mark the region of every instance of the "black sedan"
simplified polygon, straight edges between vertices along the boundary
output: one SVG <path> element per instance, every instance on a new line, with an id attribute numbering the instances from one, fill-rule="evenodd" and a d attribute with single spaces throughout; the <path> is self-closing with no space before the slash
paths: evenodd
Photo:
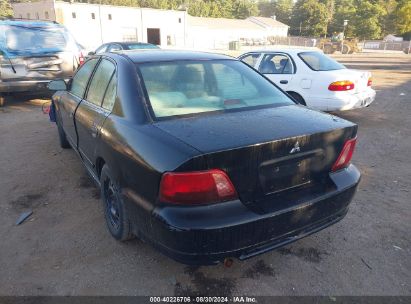
<path id="1" fill-rule="evenodd" d="M 292 99 L 263 76 L 242 62 L 227 56 L 206 53 L 166 51 L 149 51 L 108 53 L 90 58 L 77 72 L 70 82 L 52 81 L 48 88 L 58 91 L 53 96 L 60 142 L 63 148 L 72 147 L 101 189 L 101 196 L 105 206 L 105 217 L 109 231 L 117 240 L 126 240 L 136 236 L 150 243 L 168 256 L 187 264 L 213 264 L 230 257 L 245 259 L 292 242 L 335 223 L 345 216 L 360 179 L 360 172 L 350 162 L 356 142 L 357 126 L 351 122 L 298 105 Z"/>

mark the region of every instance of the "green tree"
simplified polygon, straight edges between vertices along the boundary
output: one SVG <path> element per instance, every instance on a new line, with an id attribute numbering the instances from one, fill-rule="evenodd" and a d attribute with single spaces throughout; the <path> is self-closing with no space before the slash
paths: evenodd
<path id="1" fill-rule="evenodd" d="M 345 37 L 353 37 L 354 35 L 356 12 L 357 7 L 353 0 L 340 0 L 335 3 L 335 9 L 333 17 L 329 22 L 328 31 L 328 35 L 330 36 L 336 33 L 342 32 L 344 29 L 344 20 L 348 20 L 348 24 L 345 30 Z"/>
<path id="2" fill-rule="evenodd" d="M 260 15 L 266 17 L 276 16 L 276 19 L 286 24 L 289 24 L 291 18 L 293 6 L 294 6 L 294 1 L 292 0 L 278 0 L 274 1 L 264 1 L 259 3 L 258 8 L 259 6 Z"/>
<path id="3" fill-rule="evenodd" d="M 321 36 L 326 34 L 329 19 L 328 15 L 327 6 L 323 3 L 319 2 L 315 0 L 298 0 L 295 5 L 293 9 L 291 21 L 291 28 L 290 32 L 295 35 L 312 36 Z"/>
<path id="4" fill-rule="evenodd" d="M 256 2 L 248 0 L 234 0 L 233 3 L 233 8 L 232 13 L 233 11 L 232 17 L 240 19 L 244 19 L 251 16 L 257 16 L 259 11 L 258 12 L 258 7 Z"/>
<path id="5" fill-rule="evenodd" d="M 382 35 L 381 18 L 385 16 L 386 12 L 382 6 L 377 2 L 373 2 L 365 0 L 356 0 L 357 8 L 354 23 L 355 28 L 353 32 L 355 36 L 361 39 L 380 39 Z"/>
<path id="6" fill-rule="evenodd" d="M 6 18 L 11 17 L 13 16 L 13 12 L 12 7 L 9 1 L 10 0 L 0 0 L 0 18 Z"/>
<path id="7" fill-rule="evenodd" d="M 395 12 L 395 16 L 396 24 L 395 24 L 397 32 L 400 34 L 405 34 L 403 33 L 411 32 L 411 2 L 409 1 L 403 1 L 403 2 L 399 4 Z"/>

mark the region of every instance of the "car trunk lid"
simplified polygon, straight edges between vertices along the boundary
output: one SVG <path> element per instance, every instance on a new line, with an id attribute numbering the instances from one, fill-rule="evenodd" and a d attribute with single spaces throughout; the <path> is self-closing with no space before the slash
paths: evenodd
<path id="1" fill-rule="evenodd" d="M 200 151 L 206 160 L 206 168 L 192 167 L 188 164 L 182 165 L 177 171 L 213 169 L 221 169 L 227 172 L 235 187 L 242 202 L 250 205 L 257 204 L 269 197 L 278 196 L 283 197 L 297 189 L 316 188 L 326 182 L 333 164 L 336 160 L 346 140 L 355 136 L 356 132 L 356 126 L 349 122 L 331 115 L 313 111 L 299 106 L 286 106 L 283 107 L 210 115 L 164 121 L 154 124 L 158 127 Z"/>

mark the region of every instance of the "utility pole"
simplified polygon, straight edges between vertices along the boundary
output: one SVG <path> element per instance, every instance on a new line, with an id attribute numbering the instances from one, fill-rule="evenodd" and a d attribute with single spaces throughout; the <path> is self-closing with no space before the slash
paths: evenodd
<path id="1" fill-rule="evenodd" d="M 343 32 L 341 46 L 341 53 L 343 54 L 344 41 L 345 35 L 346 26 L 348 25 L 348 21 L 350 20 L 344 20 L 343 28 Z"/>
<path id="2" fill-rule="evenodd" d="M 100 32 L 100 36 L 101 44 L 103 44 L 103 33 L 102 26 L 101 11 L 101 0 L 99 2 L 99 22 Z"/>

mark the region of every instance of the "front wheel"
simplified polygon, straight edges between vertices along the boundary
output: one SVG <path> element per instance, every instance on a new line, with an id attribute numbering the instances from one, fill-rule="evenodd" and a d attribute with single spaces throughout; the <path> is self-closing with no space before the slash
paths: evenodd
<path id="1" fill-rule="evenodd" d="M 70 143 L 68 141 L 65 133 L 58 118 L 57 117 L 56 121 L 58 132 L 59 137 L 59 141 L 61 148 L 66 149 L 70 149 L 71 147 Z"/>
<path id="2" fill-rule="evenodd" d="M 134 237 L 132 233 L 131 224 L 128 218 L 124 203 L 121 197 L 121 194 L 119 186 L 116 182 L 108 166 L 104 165 L 101 172 L 101 176 L 100 180 L 101 186 L 101 197 L 103 201 L 105 218 L 108 229 L 112 236 L 116 239 L 122 241 L 130 240 Z"/>

